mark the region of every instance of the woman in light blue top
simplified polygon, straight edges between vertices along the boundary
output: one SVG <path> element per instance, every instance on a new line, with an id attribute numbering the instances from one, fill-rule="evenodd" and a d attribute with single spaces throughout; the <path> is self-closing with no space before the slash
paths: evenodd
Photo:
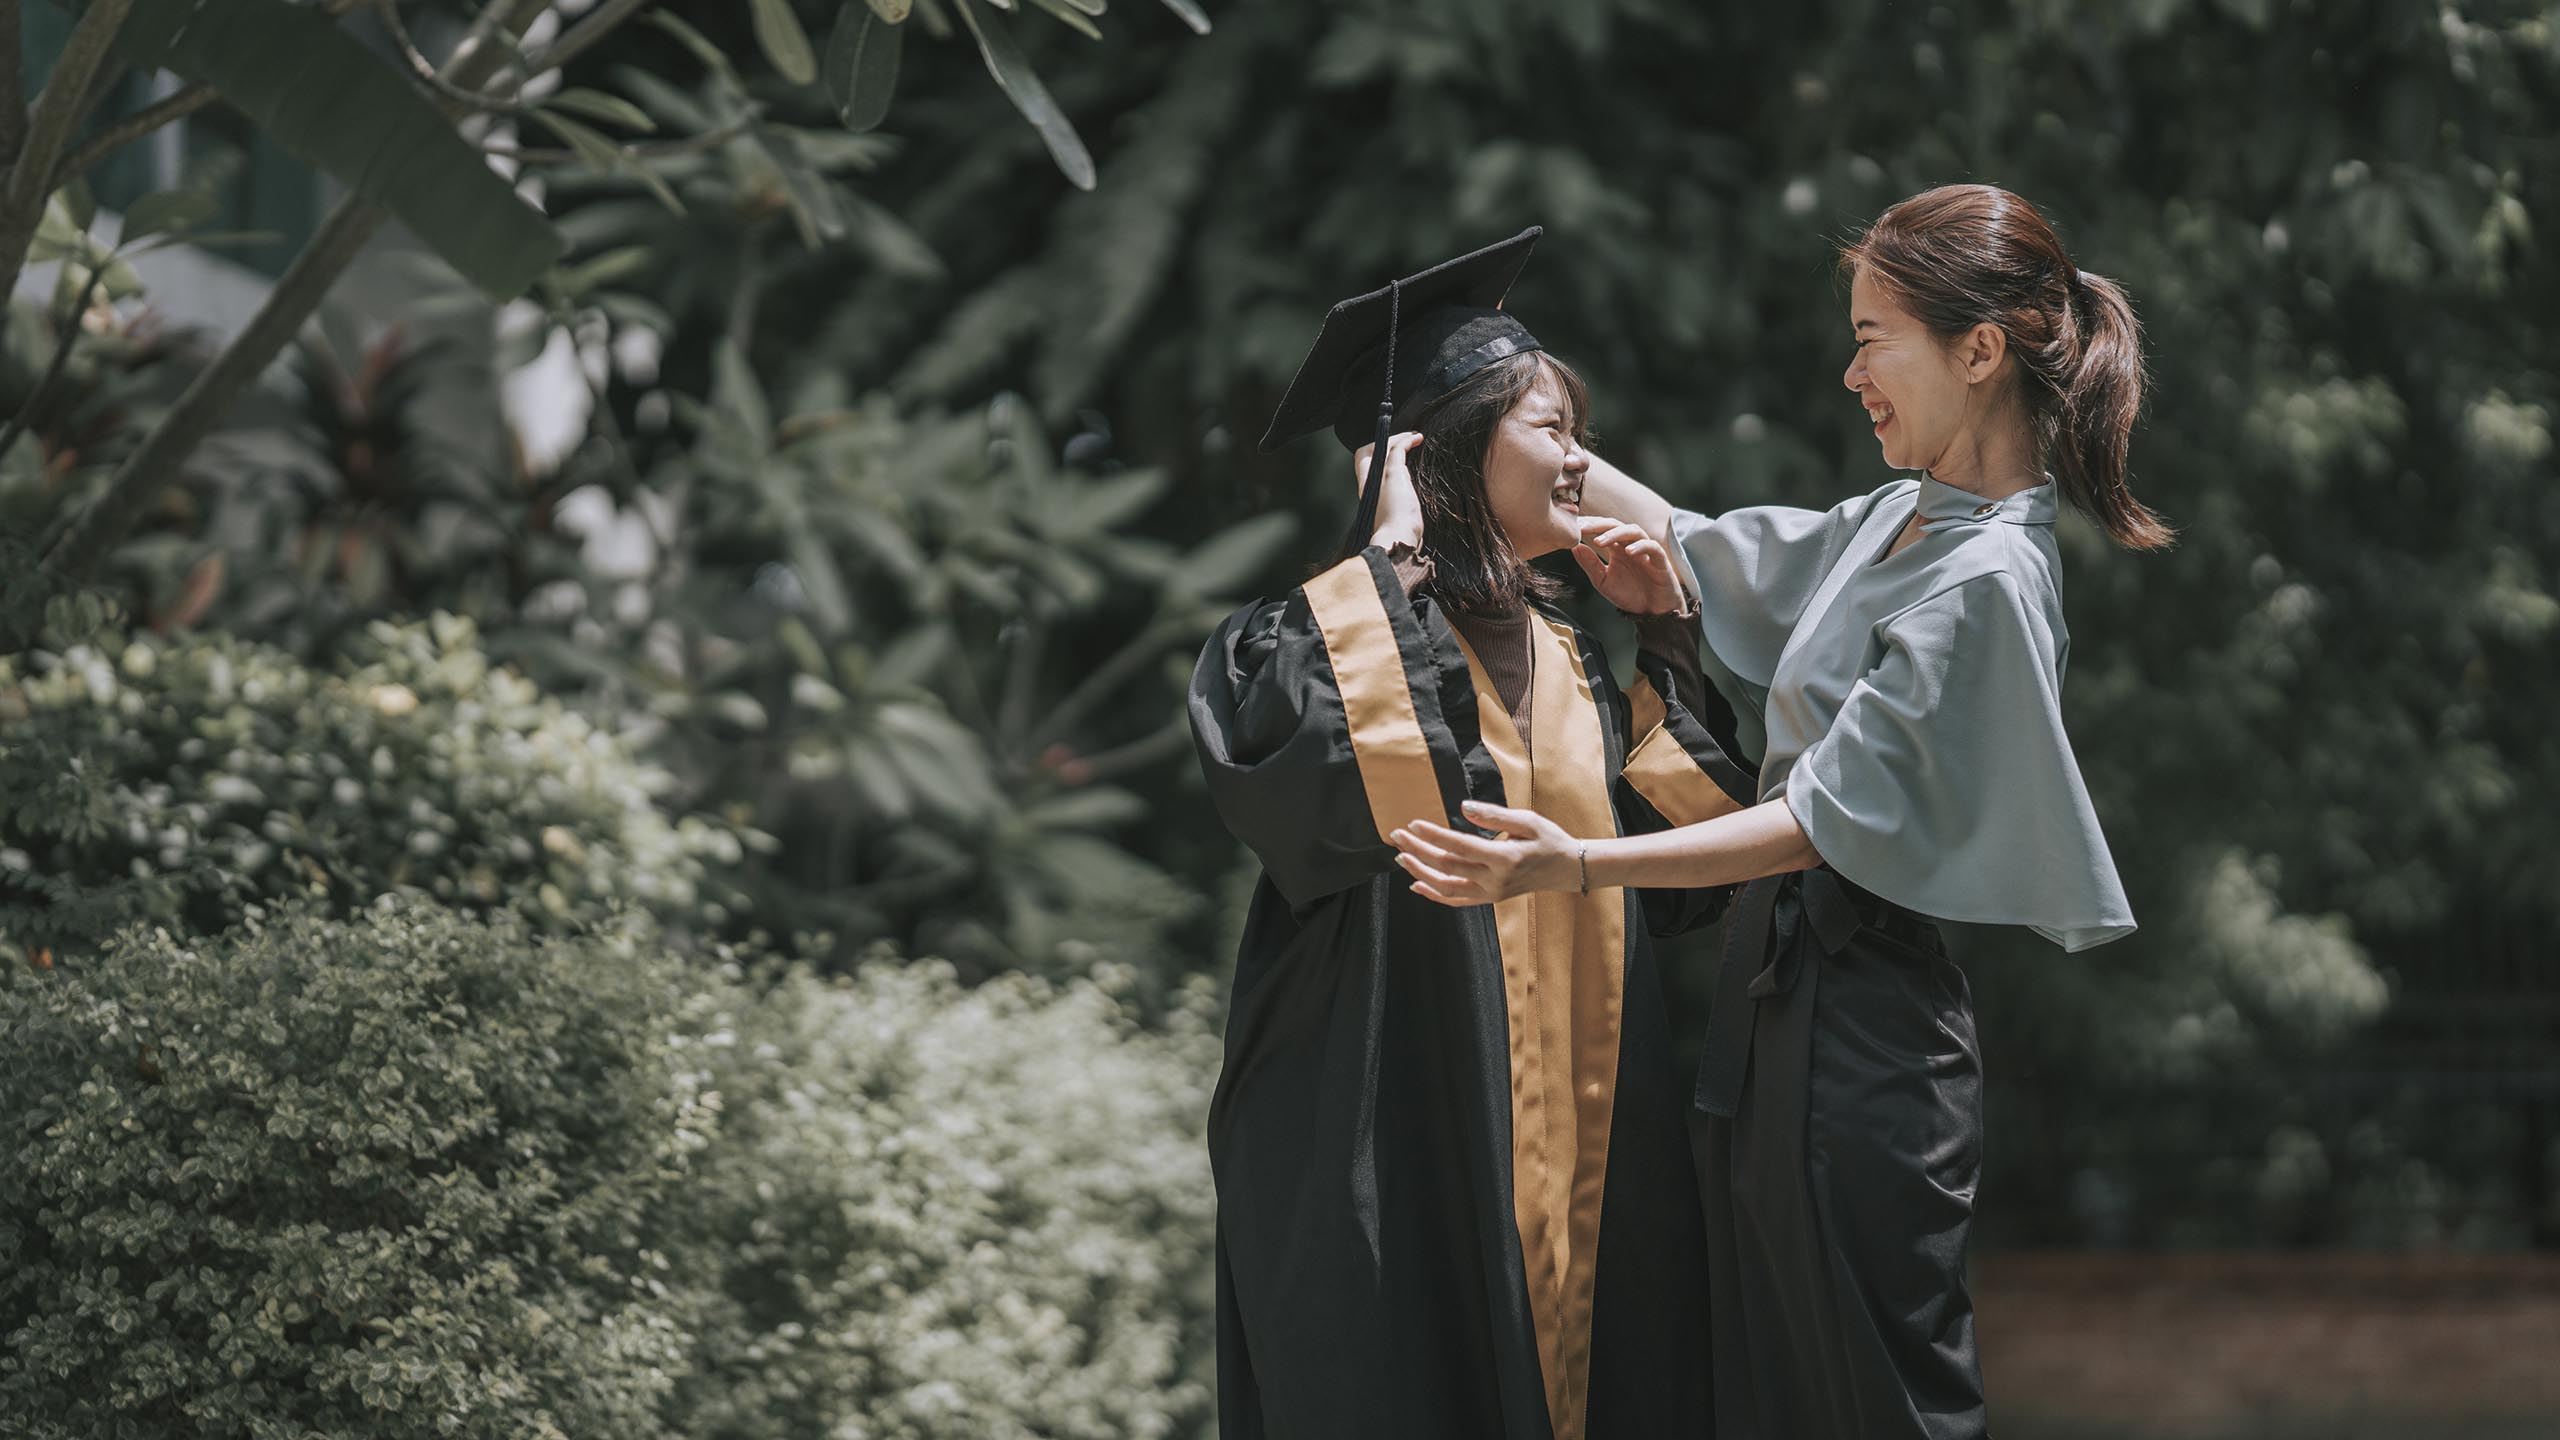
<path id="1" fill-rule="evenodd" d="M 1759 506 L 1713 518 L 1673 511 L 1674 554 L 1702 594 L 1711 672 L 1740 710 L 1765 717 L 1759 795 L 1783 806 L 1819 859 L 1888 900 L 1937 919 L 2028 925 L 2070 951 L 2127 934 L 2134 925 L 2060 721 L 2059 688 L 2067 648 L 2054 537 L 2057 483 L 2048 478 L 1995 500 L 1935 477 L 1896 481 L 1825 512 Z"/>
<path id="2" fill-rule="evenodd" d="M 2024 925 L 2071 951 L 2125 935 L 2134 923 L 2060 719 L 2059 692 L 2068 648 L 2053 527 L 2063 496 L 2128 549 L 2165 546 L 2171 533 L 2125 486 L 2127 447 L 2143 384 L 2138 329 L 2122 290 L 2073 266 L 2046 220 L 2021 198 L 1985 185 L 1927 191 L 1888 210 L 1844 253 L 1856 353 L 1842 379 L 1863 406 L 1889 466 L 1923 472 L 1820 511 L 1761 506 L 1711 517 L 1676 509 L 1601 462 L 1585 483 L 1593 506 L 1671 537 L 1687 582 L 1700 593 L 1707 672 L 1741 716 L 1760 719 L 1758 803 L 1650 836 L 1580 841 L 1531 811 L 1469 805 L 1489 839 L 1418 821 L 1394 837 L 1419 894 L 1464 906 L 1536 889 L 1747 883 L 1728 931 L 1692 1127 L 1709 1236 L 1718 1440 L 1953 1440 L 1987 1433 L 1963 1264 L 1980 1156 L 1980 1069 L 1967 986 L 1931 919 Z"/>

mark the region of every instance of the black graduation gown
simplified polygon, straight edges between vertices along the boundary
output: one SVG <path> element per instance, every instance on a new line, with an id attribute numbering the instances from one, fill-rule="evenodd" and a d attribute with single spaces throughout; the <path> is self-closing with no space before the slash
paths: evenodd
<path id="1" fill-rule="evenodd" d="M 1241 946 L 1208 1136 L 1218 1193 L 1219 1405 L 1223 1440 L 1565 1440 L 1705 1436 L 1711 1423 L 1704 1237 L 1686 1135 L 1687 1088 L 1675 1073 L 1649 938 L 1711 924 L 1730 889 L 1549 895 L 1455 910 L 1413 895 L 1384 834 L 1420 814 L 1456 825 L 1462 798 L 1532 806 L 1578 834 L 1640 833 L 1738 808 L 1754 789 L 1709 729 L 1730 736 L 1730 714 L 1696 717 L 1675 698 L 1667 666 L 1641 656 L 1642 679 L 1622 692 L 1590 639 L 1557 615 L 1533 616 L 1535 768 L 1461 637 L 1426 596 L 1408 599 L 1383 551 L 1371 547 L 1284 597 L 1244 606 L 1205 645 L 1189 695 L 1190 718 L 1213 803 L 1264 864 Z"/>

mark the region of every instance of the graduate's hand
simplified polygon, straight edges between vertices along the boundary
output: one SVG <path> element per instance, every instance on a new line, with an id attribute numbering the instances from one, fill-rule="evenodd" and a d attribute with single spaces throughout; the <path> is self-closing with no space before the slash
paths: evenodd
<path id="1" fill-rule="evenodd" d="M 1463 807 L 1468 820 L 1498 833 L 1492 838 L 1474 837 L 1426 820 L 1417 820 L 1389 835 L 1398 850 L 1397 864 L 1412 877 L 1412 890 L 1426 898 L 1453 907 L 1488 904 L 1519 894 L 1543 890 L 1578 891 L 1581 879 L 1577 841 L 1552 821 L 1533 811 L 1492 805 L 1470 800 Z"/>
<path id="2" fill-rule="evenodd" d="M 1381 483 L 1376 525 L 1370 542 L 1385 548 L 1402 541 L 1420 549 L 1424 536 L 1423 512 L 1411 476 L 1407 455 L 1424 440 L 1421 432 L 1400 432 L 1387 439 L 1387 457 Z M 1375 443 L 1361 446 L 1354 455 L 1354 501 L 1366 481 Z"/>
<path id="3" fill-rule="evenodd" d="M 1572 551 L 1596 590 L 1620 610 L 1632 614 L 1658 614 L 1685 609 L 1685 595 L 1663 543 L 1638 526 L 1603 516 L 1583 516 L 1578 523 L 1581 540 Z"/>

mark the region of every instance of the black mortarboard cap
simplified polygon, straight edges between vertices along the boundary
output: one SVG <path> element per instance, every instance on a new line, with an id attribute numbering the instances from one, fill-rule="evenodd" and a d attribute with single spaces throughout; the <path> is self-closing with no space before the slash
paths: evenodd
<path id="1" fill-rule="evenodd" d="M 1509 239 L 1439 264 L 1332 307 L 1259 446 L 1267 452 L 1300 435 L 1329 426 L 1347 448 L 1385 440 L 1394 430 L 1487 365 L 1542 348 L 1524 326 L 1498 308 L 1543 231 L 1534 225 Z M 1374 524 L 1378 485 L 1384 466 L 1383 452 L 1373 459 L 1344 549 L 1356 552 Z"/>

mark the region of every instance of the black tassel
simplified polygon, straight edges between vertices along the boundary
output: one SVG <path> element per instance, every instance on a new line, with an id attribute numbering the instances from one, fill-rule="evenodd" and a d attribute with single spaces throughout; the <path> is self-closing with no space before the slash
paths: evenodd
<path id="1" fill-rule="evenodd" d="M 1372 453 L 1361 494 L 1339 552 L 1341 558 L 1349 558 L 1365 548 L 1374 532 L 1386 460 L 1386 444 L 1390 436 L 1394 412 L 1394 371 L 1402 281 L 1390 285 L 1390 315 L 1386 342 L 1384 391 L 1373 438 Z"/>

